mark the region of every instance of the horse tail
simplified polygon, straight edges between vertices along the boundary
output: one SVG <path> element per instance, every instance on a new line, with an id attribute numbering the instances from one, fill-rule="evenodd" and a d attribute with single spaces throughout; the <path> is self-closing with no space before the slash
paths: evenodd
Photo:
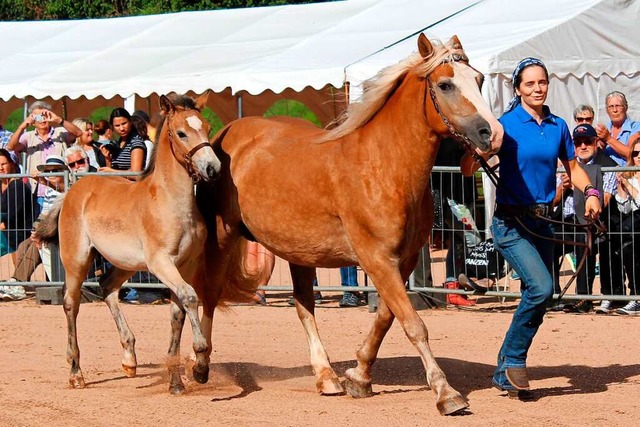
<path id="1" fill-rule="evenodd" d="M 236 243 L 233 251 L 231 251 L 227 266 L 228 269 L 220 300 L 222 302 L 247 302 L 254 296 L 259 286 L 266 285 L 271 276 L 272 270 L 264 265 L 249 266 L 250 262 L 248 257 L 253 256 L 248 249 L 249 241 L 243 238 L 239 238 Z"/>
<path id="2" fill-rule="evenodd" d="M 58 242 L 58 222 L 64 198 L 64 194 L 57 197 L 57 200 L 46 214 L 40 216 L 40 219 L 35 226 L 34 237 L 44 243 Z"/>

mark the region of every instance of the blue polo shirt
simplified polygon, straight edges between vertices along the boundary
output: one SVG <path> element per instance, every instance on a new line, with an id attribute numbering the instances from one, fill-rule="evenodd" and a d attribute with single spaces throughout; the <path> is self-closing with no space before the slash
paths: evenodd
<path id="1" fill-rule="evenodd" d="M 628 118 L 623 123 L 621 128 L 621 132 L 616 139 L 622 143 L 628 146 L 628 142 L 631 136 L 640 131 L 640 122 L 633 121 Z M 614 160 L 618 165 L 623 166 L 627 165 L 627 159 L 620 155 L 608 145 L 604 149 L 605 154 Z M 612 122 L 607 123 L 607 128 L 610 132 L 612 128 Z"/>
<path id="2" fill-rule="evenodd" d="M 558 160 L 570 160 L 575 158 L 575 153 L 569 129 L 565 121 L 561 118 L 552 114 L 546 105 L 544 108 L 545 117 L 540 125 L 520 104 L 511 111 L 503 115 L 499 120 L 504 128 L 504 140 L 498 155 L 500 162 L 500 179 L 496 194 L 497 203 L 502 204 L 525 206 L 540 203 L 551 203 L 554 197 L 556 188 L 556 173 Z"/>

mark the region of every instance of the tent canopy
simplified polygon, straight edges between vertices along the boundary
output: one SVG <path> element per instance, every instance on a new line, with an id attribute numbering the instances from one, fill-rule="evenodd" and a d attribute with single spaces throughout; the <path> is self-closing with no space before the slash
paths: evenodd
<path id="1" fill-rule="evenodd" d="M 145 97 L 152 93 L 203 91 L 207 89 L 258 94 L 268 89 L 278 94 L 288 88 L 300 91 L 306 87 L 318 89 L 329 85 L 340 88 L 347 80 L 354 87 L 386 66 L 396 63 L 416 50 L 416 36 L 421 30 L 446 42 L 454 33 L 459 36 L 473 65 L 490 78 L 482 90 L 497 115 L 511 97 L 510 74 L 518 60 L 527 56 L 537 56 L 545 61 L 553 78 L 550 100 L 553 109 L 567 116 L 577 103 L 590 103 L 600 109 L 605 92 L 614 89 L 636 94 L 640 88 L 640 33 L 633 27 L 640 13 L 640 0 L 538 0 L 534 5 L 524 0 L 349 0 L 314 4 L 195 12 L 137 17 L 75 21 L 1 22 L 3 66 L 0 70 L 0 99 L 16 97 L 88 98 L 138 95 Z"/>
<path id="2" fill-rule="evenodd" d="M 390 44 L 473 3 L 469 0 L 447 0 L 433 10 L 424 0 L 350 0 L 341 2 L 181 13 L 149 16 L 73 21 L 1 22 L 3 66 L 0 72 L 0 98 L 33 96 L 37 98 L 47 96 L 57 99 L 67 96 L 73 99 L 83 95 L 88 98 L 139 95 L 145 97 L 151 93 L 157 93 L 213 90 L 219 92 L 228 87 L 235 93 L 241 91 L 257 94 L 269 89 L 278 93 L 288 87 L 298 91 L 308 86 L 319 89 L 329 84 L 339 88 L 343 85 L 345 66 L 375 52 L 378 47 Z"/>

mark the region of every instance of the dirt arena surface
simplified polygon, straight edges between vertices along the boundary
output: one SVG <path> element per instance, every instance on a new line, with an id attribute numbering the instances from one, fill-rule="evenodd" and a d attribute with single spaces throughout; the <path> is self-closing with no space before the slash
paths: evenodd
<path id="1" fill-rule="evenodd" d="M 38 306 L 34 300 L 0 304 L 0 426 L 156 426 L 165 425 L 302 426 L 525 425 L 564 426 L 587 425 L 636 425 L 640 410 L 640 317 L 548 314 L 529 355 L 529 374 L 538 400 L 526 403 L 509 399 L 490 386 L 494 360 L 513 311 L 514 303 L 481 303 L 472 310 L 446 309 L 419 311 L 429 328 L 431 346 L 450 383 L 471 401 L 471 415 L 444 418 L 437 413 L 434 394 L 428 389 L 421 361 L 396 321 L 383 344 L 373 375 L 375 397 L 357 400 L 347 396 L 324 397 L 316 394 L 305 338 L 294 309 L 286 304 L 286 296 L 269 294 L 269 306 L 236 306 L 216 316 L 210 382 L 204 386 L 188 380 L 186 395 L 169 396 L 164 360 L 169 340 L 169 306 L 130 305 L 123 308 L 137 339 L 138 377 L 126 378 L 120 368 L 120 344 L 110 313 L 103 303 L 82 304 L 79 317 L 81 364 L 88 386 L 82 390 L 69 389 L 66 359 L 66 324 L 61 306 Z M 320 331 L 338 376 L 355 363 L 355 352 L 375 318 L 366 308 L 339 308 L 336 295 L 317 309 Z M 192 334 L 187 323 L 182 342 L 182 358 L 189 356 Z"/>

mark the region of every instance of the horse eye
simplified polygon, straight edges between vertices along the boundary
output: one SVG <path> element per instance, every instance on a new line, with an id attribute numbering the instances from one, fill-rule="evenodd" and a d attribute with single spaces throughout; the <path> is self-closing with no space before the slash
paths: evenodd
<path id="1" fill-rule="evenodd" d="M 439 83 L 438 86 L 440 90 L 444 91 L 448 91 L 452 89 L 453 87 L 451 84 L 447 83 Z"/>
<path id="2" fill-rule="evenodd" d="M 185 138 L 188 136 L 182 131 L 178 131 L 177 134 L 179 138 Z"/>

